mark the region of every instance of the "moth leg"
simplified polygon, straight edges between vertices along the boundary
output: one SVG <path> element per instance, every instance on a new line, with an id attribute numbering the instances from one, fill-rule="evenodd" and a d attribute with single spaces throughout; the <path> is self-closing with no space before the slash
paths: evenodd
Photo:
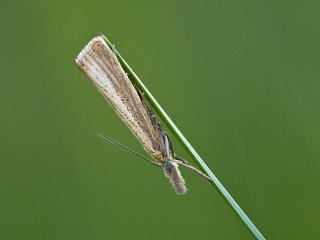
<path id="1" fill-rule="evenodd" d="M 188 165 L 191 165 L 188 161 L 175 156 L 174 158 L 177 160 L 178 160 Z"/>
<path id="2" fill-rule="evenodd" d="M 192 170 L 201 176 L 206 180 L 209 181 L 211 180 L 210 177 L 209 177 L 201 171 L 189 163 L 185 160 L 179 158 L 175 156 L 175 155 L 170 138 L 166 132 L 163 131 L 161 132 L 164 145 L 165 153 L 167 158 L 171 161 L 184 166 Z"/>
<path id="3" fill-rule="evenodd" d="M 165 153 L 167 158 L 170 160 L 174 159 L 174 153 L 172 145 L 170 138 L 166 132 L 162 131 L 161 133 L 163 141 Z"/>
<path id="4" fill-rule="evenodd" d="M 192 165 L 190 164 L 185 160 L 177 158 L 173 158 L 175 159 L 171 159 L 171 161 L 183 166 L 184 166 L 192 170 L 205 179 L 205 180 L 209 181 L 212 179 L 209 177 L 201 171 Z"/>

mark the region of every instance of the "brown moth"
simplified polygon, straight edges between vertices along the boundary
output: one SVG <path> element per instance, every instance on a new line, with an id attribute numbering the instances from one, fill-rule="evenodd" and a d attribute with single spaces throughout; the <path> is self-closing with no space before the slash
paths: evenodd
<path id="1" fill-rule="evenodd" d="M 207 176 L 184 160 L 177 158 L 174 153 L 170 139 L 167 133 L 163 131 L 159 122 L 147 104 L 139 90 L 134 86 L 120 64 L 114 52 L 107 45 L 102 36 L 99 36 L 92 39 L 82 51 L 78 55 L 76 62 L 79 67 L 93 83 L 106 100 L 111 106 L 117 114 L 124 122 L 142 145 L 146 152 L 152 156 L 158 166 L 163 169 L 164 173 L 169 179 L 177 194 L 184 194 L 187 190 L 184 179 L 179 171 L 178 164 L 183 165 L 195 171 L 206 179 L 210 179 Z"/>

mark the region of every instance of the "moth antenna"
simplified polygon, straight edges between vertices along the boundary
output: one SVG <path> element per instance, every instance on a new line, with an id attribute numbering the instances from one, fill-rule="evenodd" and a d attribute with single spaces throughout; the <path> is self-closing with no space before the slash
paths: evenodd
<path id="1" fill-rule="evenodd" d="M 113 139 L 104 134 L 100 132 L 98 132 L 98 135 L 109 142 L 117 146 L 118 147 L 119 147 L 136 156 L 158 167 L 161 167 L 158 164 L 150 160 L 136 152 L 127 147 Z"/>

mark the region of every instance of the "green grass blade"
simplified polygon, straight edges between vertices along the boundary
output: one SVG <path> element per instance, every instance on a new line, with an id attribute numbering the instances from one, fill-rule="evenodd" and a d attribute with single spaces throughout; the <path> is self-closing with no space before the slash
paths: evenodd
<path id="1" fill-rule="evenodd" d="M 210 177 L 212 181 L 209 181 L 212 185 L 218 192 L 247 228 L 253 236 L 257 239 L 261 240 L 265 239 L 263 236 L 236 202 L 223 186 L 199 155 L 183 135 L 167 114 L 165 112 L 152 95 L 139 78 L 136 74 L 127 63 L 121 56 L 117 50 L 114 50 L 117 56 L 119 61 L 126 72 L 127 72 L 130 79 L 137 86 L 139 90 L 143 93 L 155 112 L 156 112 L 167 127 L 177 139 L 184 148 L 192 158 L 197 166 L 205 173 Z M 113 46 L 109 40 L 104 36 L 104 38 L 109 47 L 112 48 Z"/>

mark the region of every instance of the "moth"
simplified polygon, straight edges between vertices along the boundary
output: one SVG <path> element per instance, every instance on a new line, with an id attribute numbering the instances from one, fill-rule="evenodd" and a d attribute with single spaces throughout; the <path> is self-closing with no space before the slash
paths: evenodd
<path id="1" fill-rule="evenodd" d="M 178 166 L 181 165 L 188 167 L 209 181 L 210 178 L 198 169 L 194 167 L 186 161 L 175 156 L 169 135 L 163 130 L 160 123 L 140 91 L 133 84 L 119 62 L 114 51 L 108 47 L 104 39 L 104 36 L 100 35 L 92 39 L 77 56 L 76 61 L 78 66 L 92 82 L 105 99 L 128 127 L 149 155 L 155 160 L 153 163 L 162 169 L 164 173 L 174 188 L 177 194 L 183 194 L 187 192 L 185 181 L 181 174 Z"/>

